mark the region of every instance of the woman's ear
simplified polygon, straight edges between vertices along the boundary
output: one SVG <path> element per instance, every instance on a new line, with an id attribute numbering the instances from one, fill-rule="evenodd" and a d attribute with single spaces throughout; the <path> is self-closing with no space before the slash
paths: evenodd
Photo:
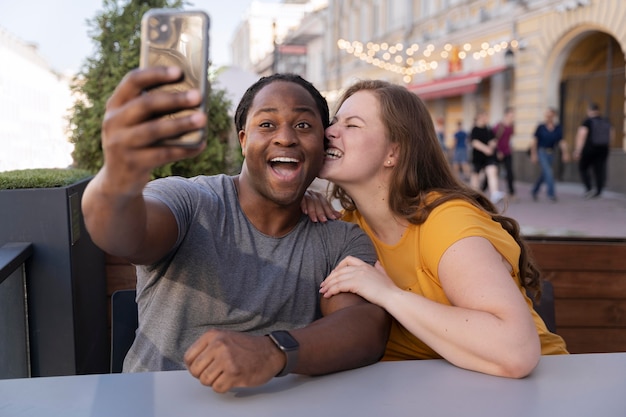
<path id="1" fill-rule="evenodd" d="M 397 144 L 391 144 L 390 149 L 386 157 L 384 166 L 389 167 L 393 167 L 397 164 L 399 153 L 398 151 L 399 147 Z"/>

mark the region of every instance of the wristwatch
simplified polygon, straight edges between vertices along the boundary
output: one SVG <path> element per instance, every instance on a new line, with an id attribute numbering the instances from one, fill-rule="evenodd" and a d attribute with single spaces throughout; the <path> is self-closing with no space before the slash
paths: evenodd
<path id="1" fill-rule="evenodd" d="M 270 339 L 286 356 L 286 362 L 284 368 L 275 377 L 281 377 L 290 373 L 295 367 L 298 361 L 299 343 L 288 331 L 280 330 L 278 331 L 273 331 L 268 335 Z"/>

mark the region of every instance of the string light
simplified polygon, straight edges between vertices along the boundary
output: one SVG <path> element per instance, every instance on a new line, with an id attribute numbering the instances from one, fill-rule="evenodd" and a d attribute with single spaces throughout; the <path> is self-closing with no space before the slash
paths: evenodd
<path id="1" fill-rule="evenodd" d="M 499 53 L 504 53 L 508 48 L 517 49 L 518 41 L 514 39 L 510 42 L 504 41 L 494 43 L 482 42 L 479 48 L 475 48 L 471 43 L 465 43 L 461 46 L 457 47 L 449 43 L 444 44 L 438 51 L 434 44 L 421 45 L 414 43 L 410 45 L 399 43 L 392 45 L 386 42 L 379 43 L 367 42 L 364 46 L 363 42 L 340 39 L 337 43 L 338 48 L 373 66 L 402 75 L 404 83 L 409 83 L 415 75 L 428 71 L 436 70 L 439 65 L 438 59 L 449 60 L 455 55 L 462 61 L 470 57 L 476 60 L 484 59 Z"/>

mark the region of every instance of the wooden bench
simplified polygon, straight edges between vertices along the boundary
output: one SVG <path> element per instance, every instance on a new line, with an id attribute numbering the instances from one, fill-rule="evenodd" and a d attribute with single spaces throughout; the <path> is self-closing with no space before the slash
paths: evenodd
<path id="1" fill-rule="evenodd" d="M 626 239 L 609 239 L 562 237 L 527 236 L 525 238 L 532 254 L 542 271 L 542 278 L 552 282 L 554 289 L 557 333 L 565 339 L 570 353 L 584 353 L 626 351 Z M 107 276 L 107 294 L 109 298 L 113 292 L 119 289 L 130 289 L 135 287 L 135 268 L 118 257 L 107 256 L 106 272 Z"/>
<path id="2" fill-rule="evenodd" d="M 626 351 L 626 239 L 526 236 L 525 238 L 534 257 L 542 271 L 542 277 L 552 283 L 554 288 L 557 333 L 565 339 L 570 353 L 588 353 Z"/>
<path id="3" fill-rule="evenodd" d="M 108 319 L 109 333 L 110 335 L 111 323 L 111 297 L 114 292 L 118 290 L 135 289 L 136 285 L 136 274 L 135 267 L 123 259 L 106 253 L 105 268 L 105 272 L 107 279 L 107 291 Z"/>

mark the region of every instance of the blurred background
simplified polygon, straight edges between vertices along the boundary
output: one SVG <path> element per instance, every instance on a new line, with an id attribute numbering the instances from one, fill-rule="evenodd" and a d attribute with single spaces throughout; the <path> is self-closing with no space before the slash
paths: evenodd
<path id="1" fill-rule="evenodd" d="M 211 38 L 212 84 L 224 90 L 232 108 L 243 92 L 257 77 L 275 72 L 297 72 L 316 85 L 332 104 L 342 89 L 356 79 L 379 78 L 399 83 L 422 97 L 435 119 L 443 121 L 444 140 L 451 149 L 458 120 L 469 131 L 478 108 L 487 110 L 492 124 L 499 122 L 507 105 L 515 107 L 514 166 L 518 181 L 533 181 L 536 172 L 525 156 L 535 128 L 549 106 L 557 109 L 570 150 L 589 101 L 599 103 L 602 113 L 609 117 L 617 132 L 610 151 L 607 189 L 626 194 L 626 164 L 624 136 L 624 112 L 626 28 L 626 4 L 620 0 L 320 0 L 298 1 L 236 0 L 227 2 L 197 1 L 184 7 L 205 9 L 212 18 Z M 69 87 L 89 59 L 98 59 L 87 23 L 113 3 L 120 7 L 146 2 L 92 0 L 66 7 L 61 2 L 4 2 L 0 12 L 0 171 L 37 167 L 64 167 L 72 164 L 72 126 L 67 120 L 78 97 Z M 560 181 L 579 182 L 576 165 L 557 162 L 556 171 Z M 236 135 L 231 131 L 230 140 L 236 142 Z"/>

